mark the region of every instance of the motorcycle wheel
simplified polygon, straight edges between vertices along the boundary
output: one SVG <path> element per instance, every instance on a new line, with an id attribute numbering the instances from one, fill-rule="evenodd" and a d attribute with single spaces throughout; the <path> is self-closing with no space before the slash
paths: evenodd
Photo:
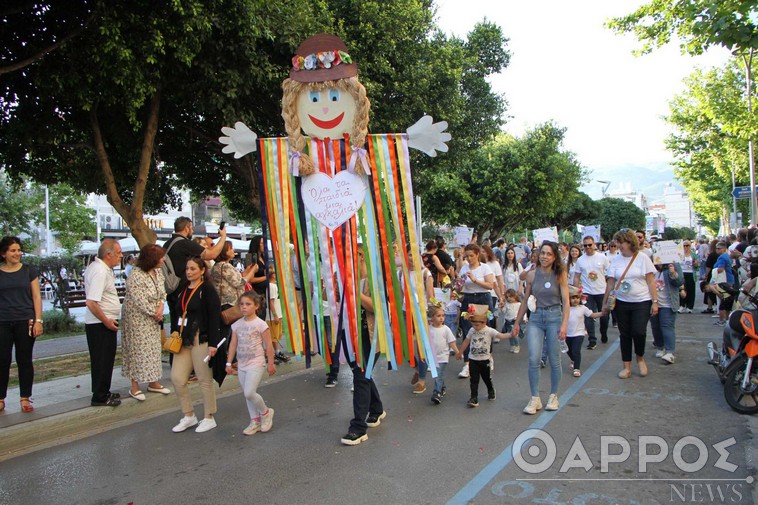
<path id="1" fill-rule="evenodd" d="M 725 398 L 730 407 L 737 412 L 743 414 L 753 414 L 758 413 L 758 369 L 757 371 L 758 363 L 755 363 L 750 373 L 751 377 L 747 390 L 743 390 L 742 386 L 742 382 L 744 375 L 744 370 L 748 359 L 744 355 L 738 358 L 739 362 L 724 377 L 724 392 Z"/>

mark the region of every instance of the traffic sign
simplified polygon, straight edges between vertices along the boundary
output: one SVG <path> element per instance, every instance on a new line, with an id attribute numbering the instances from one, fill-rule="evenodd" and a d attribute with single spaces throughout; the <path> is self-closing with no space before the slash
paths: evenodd
<path id="1" fill-rule="evenodd" d="M 751 193 L 750 186 L 741 186 L 733 188 L 732 194 L 735 198 L 740 199 L 748 199 L 751 197 Z M 758 186 L 756 186 L 756 187 L 758 191 Z"/>

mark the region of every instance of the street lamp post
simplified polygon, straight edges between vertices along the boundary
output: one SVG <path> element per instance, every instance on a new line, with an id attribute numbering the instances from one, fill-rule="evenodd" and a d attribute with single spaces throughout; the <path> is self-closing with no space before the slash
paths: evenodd
<path id="1" fill-rule="evenodd" d="M 47 256 L 50 256 L 52 252 L 52 237 L 50 229 L 50 220 L 49 197 L 49 190 L 47 185 L 45 185 L 45 203 L 46 225 L 46 246 Z"/>

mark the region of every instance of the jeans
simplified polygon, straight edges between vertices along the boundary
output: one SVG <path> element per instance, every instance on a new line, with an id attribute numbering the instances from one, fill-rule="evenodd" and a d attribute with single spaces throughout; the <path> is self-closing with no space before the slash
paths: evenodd
<path id="1" fill-rule="evenodd" d="M 457 338 L 458 325 L 459 313 L 445 313 L 445 317 L 444 324 L 449 327 L 453 334 Z"/>
<path id="2" fill-rule="evenodd" d="M 542 353 L 543 341 L 547 350 L 547 355 L 550 362 L 551 372 L 551 394 L 556 394 L 559 386 L 561 374 L 560 363 L 560 348 L 558 336 L 562 320 L 562 312 L 559 305 L 546 308 L 538 308 L 531 315 L 527 329 L 527 338 L 529 355 L 528 374 L 531 396 L 539 396 L 540 362 Z"/>
<path id="3" fill-rule="evenodd" d="M 594 312 L 598 312 L 602 310 L 602 306 L 604 294 L 588 294 L 586 306 Z M 588 336 L 588 344 L 597 344 L 597 339 L 595 335 L 595 321 L 590 317 L 585 317 L 585 326 Z M 600 335 L 607 340 L 607 336 L 609 317 L 607 316 L 602 316 L 599 318 L 600 322 Z"/>
<path id="4" fill-rule="evenodd" d="M 575 336 L 571 337 L 567 337 L 566 341 L 568 349 L 567 353 L 569 358 L 573 363 L 574 369 L 581 370 L 581 350 L 584 340 L 584 336 Z"/>
<path id="5" fill-rule="evenodd" d="M 489 292 L 485 292 L 483 293 L 465 293 L 462 300 L 462 311 L 465 311 L 470 304 L 476 304 L 490 306 L 491 300 L 491 296 Z M 459 323 L 462 330 L 464 339 L 467 337 L 468 333 L 472 326 L 468 320 L 461 316 L 459 320 Z M 464 359 L 464 362 L 468 363 L 469 350 L 470 346 L 468 346 L 464 351 L 463 355 Z"/>
<path id="6" fill-rule="evenodd" d="M 653 301 L 635 302 L 631 303 L 617 300 L 616 306 L 614 310 L 620 335 L 620 346 L 623 362 L 631 362 L 632 356 L 632 347 L 638 357 L 644 357 L 647 324 L 650 318 L 650 312 Z"/>
<path id="7" fill-rule="evenodd" d="M 445 363 L 437 363 L 437 376 L 435 379 L 435 383 L 434 392 L 441 394 L 445 388 L 444 377 L 445 370 L 448 363 L 444 362 Z"/>
<path id="8" fill-rule="evenodd" d="M 92 401 L 102 403 L 107 401 L 110 394 L 112 375 L 117 347 L 117 332 L 110 330 L 102 323 L 86 324 L 85 329 L 90 356 L 92 392 Z"/>
<path id="9" fill-rule="evenodd" d="M 654 346 L 658 349 L 664 349 L 668 352 L 674 353 L 675 349 L 675 339 L 676 341 L 675 327 L 677 312 L 669 308 L 661 307 L 657 315 L 651 316 L 650 320 L 653 337 Z"/>
<path id="10" fill-rule="evenodd" d="M 519 336 L 515 337 L 510 337 L 509 340 L 511 347 L 519 347 L 520 345 L 519 339 L 524 337 L 524 327 L 522 323 L 519 328 Z M 515 319 L 513 320 L 505 320 L 501 333 L 510 334 L 515 324 Z"/>
<path id="11" fill-rule="evenodd" d="M 32 357 L 35 338 L 29 337 L 29 320 L 20 320 L 0 323 L 0 399 L 6 399 L 13 348 L 15 345 L 20 391 L 20 397 L 27 398 L 32 395 L 32 387 L 34 376 L 34 369 Z"/>

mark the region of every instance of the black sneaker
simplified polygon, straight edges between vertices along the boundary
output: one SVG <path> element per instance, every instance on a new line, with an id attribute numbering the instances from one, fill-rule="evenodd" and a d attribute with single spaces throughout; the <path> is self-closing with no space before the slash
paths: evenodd
<path id="1" fill-rule="evenodd" d="M 349 432 L 341 438 L 341 444 L 351 446 L 357 445 L 369 439 L 368 438 L 367 434 L 358 434 L 351 432 Z"/>
<path id="2" fill-rule="evenodd" d="M 595 350 L 597 348 L 597 344 L 593 342 L 591 344 L 590 342 L 586 348 L 588 350 Z"/>
<path id="3" fill-rule="evenodd" d="M 608 342 L 608 336 L 606 335 L 602 335 L 601 338 L 601 343 L 605 343 L 604 344 Z"/>
<path id="4" fill-rule="evenodd" d="M 277 355 L 278 359 L 282 362 L 286 363 L 289 362 L 290 358 L 280 351 Z"/>
<path id="5" fill-rule="evenodd" d="M 496 390 L 493 388 L 492 390 L 488 391 L 488 400 L 490 401 L 494 401 L 496 398 Z"/>
<path id="6" fill-rule="evenodd" d="M 702 310 L 701 313 L 706 314 L 711 314 L 715 312 L 713 311 L 715 310 L 706 308 L 707 309 Z"/>
<path id="7" fill-rule="evenodd" d="M 338 382 L 338 380 L 332 377 L 328 377 L 325 384 L 324 388 L 333 388 L 337 386 Z"/>
<path id="8" fill-rule="evenodd" d="M 436 405 L 439 405 L 441 402 L 441 396 L 436 390 L 431 397 L 431 402 Z"/>
<path id="9" fill-rule="evenodd" d="M 109 397 L 108 397 L 106 401 L 102 402 L 95 401 L 91 401 L 91 406 L 95 407 L 102 406 L 116 407 L 120 405 L 121 404 L 121 400 L 117 398 Z"/>
<path id="10" fill-rule="evenodd" d="M 440 396 L 443 397 L 446 395 L 446 387 L 443 387 L 441 391 Z"/>
<path id="11" fill-rule="evenodd" d="M 120 393 L 116 392 L 117 393 L 110 393 L 109 391 L 108 396 L 108 398 L 116 399 L 120 399 L 121 398 Z"/>
<path id="12" fill-rule="evenodd" d="M 476 397 L 472 397 L 468 400 L 467 405 L 470 408 L 475 408 L 479 406 L 478 398 Z"/>
<path id="13" fill-rule="evenodd" d="M 381 420 L 386 417 L 386 412 L 384 411 L 380 414 L 370 414 L 366 420 L 367 426 L 373 428 L 377 427 L 381 424 Z"/>

